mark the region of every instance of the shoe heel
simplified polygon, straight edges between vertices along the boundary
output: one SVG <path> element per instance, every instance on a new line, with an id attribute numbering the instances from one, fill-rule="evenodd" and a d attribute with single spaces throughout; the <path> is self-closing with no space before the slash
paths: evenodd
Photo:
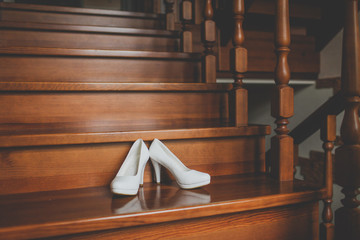
<path id="1" fill-rule="evenodd" d="M 152 164 L 155 172 L 155 180 L 157 184 L 160 184 L 161 172 L 161 168 L 160 164 L 155 161 L 151 159 Z"/>
<path id="2" fill-rule="evenodd" d="M 142 170 L 142 172 L 140 176 L 140 185 L 142 188 L 144 181 L 144 176 L 145 166 L 147 165 L 145 165 Z"/>

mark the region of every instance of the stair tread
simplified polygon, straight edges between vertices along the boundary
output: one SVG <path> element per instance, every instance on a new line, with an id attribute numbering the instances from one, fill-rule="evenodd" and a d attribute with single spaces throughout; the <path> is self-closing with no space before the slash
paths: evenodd
<path id="1" fill-rule="evenodd" d="M 242 136 L 263 135 L 270 134 L 271 130 L 270 126 L 260 125 L 253 125 L 238 127 L 234 127 L 229 124 L 206 120 L 191 120 L 177 121 L 169 120 L 167 126 L 157 127 L 146 125 L 141 126 L 137 125 L 123 126 L 117 126 L 115 122 L 102 122 L 98 123 L 94 122 L 62 123 L 22 123 L 0 124 L 0 147 L 30 146 L 53 145 L 79 144 L 98 143 L 125 142 L 134 141 L 140 137 L 144 140 L 151 140 L 155 138 L 164 139 L 191 139 L 198 138 L 221 137 Z"/>
<path id="2" fill-rule="evenodd" d="M 220 91 L 228 91 L 232 89 L 232 84 L 219 84 L 215 83 L 211 84 L 205 83 L 112 83 L 90 82 L 0 82 L 0 92 L 3 91 L 120 91 L 127 91 L 125 92 L 134 91 L 213 91 L 211 92 Z"/>
<path id="3" fill-rule="evenodd" d="M 52 6 L 42 5 L 30 4 L 12 3 L 0 2 L 0 8 L 16 9 L 20 9 L 32 11 L 44 11 L 48 12 L 67 13 L 90 15 L 116 16 L 121 17 L 146 18 L 160 18 L 163 16 L 160 14 L 148 13 L 134 12 L 126 11 L 110 10 L 100 9 L 82 8 L 72 7 Z"/>
<path id="4" fill-rule="evenodd" d="M 144 29 L 132 28 L 112 27 L 100 26 L 78 25 L 55 24 L 49 23 L 42 23 L 22 22 L 18 22 L 0 21 L 0 28 L 7 29 L 9 28 L 14 29 L 20 29 L 41 30 L 56 31 L 79 32 L 95 33 L 118 34 L 135 35 L 146 36 L 169 37 L 174 38 L 178 38 L 180 32 L 155 29 Z"/>
<path id="5" fill-rule="evenodd" d="M 133 197 L 114 197 L 107 186 L 91 188 L 8 195 L 0 196 L 0 238 L 32 238 L 53 236 L 119 228 L 143 225 L 202 217 L 261 209 L 299 203 L 309 201 L 320 200 L 325 191 L 321 189 L 308 187 L 300 181 L 280 183 L 263 174 L 249 174 L 244 175 L 213 177 L 210 185 L 194 190 L 179 190 L 178 186 L 174 183 L 161 184 L 145 183 L 143 188 L 140 188 L 138 195 Z"/>
<path id="6" fill-rule="evenodd" d="M 201 59 L 201 54 L 199 53 L 166 52 L 142 51 L 115 50 L 93 49 L 76 49 L 54 48 L 28 47 L 0 47 L 0 54 L 15 54 L 19 55 L 52 56 L 64 56 L 95 57 L 125 58 L 134 58 L 157 59 L 170 59 L 190 60 L 197 61 Z"/>

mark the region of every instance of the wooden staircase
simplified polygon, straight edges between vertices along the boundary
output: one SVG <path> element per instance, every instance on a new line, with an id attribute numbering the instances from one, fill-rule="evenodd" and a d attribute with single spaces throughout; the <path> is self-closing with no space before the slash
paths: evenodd
<path id="1" fill-rule="evenodd" d="M 309 186 L 300 181 L 278 181 L 268 175 L 265 160 L 265 137 L 271 131 L 269 126 L 238 124 L 238 118 L 243 111 L 237 93 L 242 91 L 240 78 L 235 85 L 203 82 L 202 54 L 180 52 L 182 32 L 165 30 L 165 15 L 22 4 L 0 3 L 0 156 L 0 239 L 117 239 L 121 238 L 178 239 L 318 239 L 318 201 L 327 195 L 326 188 Z M 166 179 L 159 185 L 153 183 L 150 163 L 145 172 L 145 183 L 136 197 L 112 196 L 109 186 L 132 144 L 139 137 L 149 145 L 154 138 L 161 139 L 188 167 L 209 173 L 212 177 L 212 184 L 192 191 L 179 189 L 168 172 L 164 172 Z"/>

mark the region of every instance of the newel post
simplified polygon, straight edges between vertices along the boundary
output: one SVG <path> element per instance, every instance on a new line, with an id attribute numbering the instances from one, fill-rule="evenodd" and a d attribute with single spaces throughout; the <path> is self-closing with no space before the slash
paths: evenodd
<path id="1" fill-rule="evenodd" d="M 203 78 L 204 78 L 203 82 L 210 83 L 216 83 L 216 59 L 213 48 L 215 44 L 216 38 L 216 28 L 214 20 L 213 22 L 214 10 L 212 4 L 212 0 L 205 0 L 204 13 L 204 20 L 202 24 L 202 40 L 205 49 L 203 58 L 202 62 L 203 70 Z"/>
<path id="2" fill-rule="evenodd" d="M 360 191 L 360 124 L 359 117 L 360 95 L 360 45 L 358 15 L 358 0 L 344 0 L 345 6 L 345 15 L 343 38 L 342 73 L 342 92 L 346 101 L 345 106 L 345 112 L 341 128 L 341 138 L 344 143 L 344 145 L 336 149 L 335 160 L 335 177 L 337 182 L 342 188 L 345 197 L 342 201 L 343 207 L 337 210 L 335 214 L 335 233 L 336 239 L 344 239 L 351 240 L 360 239 L 360 202 L 358 198 Z"/>
<path id="3" fill-rule="evenodd" d="M 244 0 L 233 0 L 233 9 L 234 27 L 233 40 L 232 38 L 233 47 L 230 51 L 230 65 L 234 80 L 234 88 L 232 94 L 233 98 L 231 102 L 233 106 L 230 110 L 231 118 L 235 126 L 244 126 L 248 124 L 248 94 L 247 90 L 243 86 L 243 81 L 244 75 L 247 71 L 248 64 L 247 59 L 247 50 L 243 46 L 245 39 L 243 27 L 244 15 L 245 11 Z"/>
<path id="4" fill-rule="evenodd" d="M 290 71 L 288 63 L 288 58 L 290 42 L 289 4 L 288 0 L 276 0 L 276 22 L 275 45 L 275 49 L 277 57 L 277 62 L 275 70 L 275 78 L 276 86 L 274 87 L 271 105 L 271 114 L 276 120 L 275 122 L 277 126 L 275 130 L 276 134 L 271 140 L 271 174 L 280 181 L 289 181 L 293 180 L 293 169 L 294 149 L 293 138 L 288 135 L 289 131 L 287 127 L 289 122 L 288 119 L 293 116 L 294 106 L 294 96 L 293 89 L 288 85 L 290 78 Z"/>

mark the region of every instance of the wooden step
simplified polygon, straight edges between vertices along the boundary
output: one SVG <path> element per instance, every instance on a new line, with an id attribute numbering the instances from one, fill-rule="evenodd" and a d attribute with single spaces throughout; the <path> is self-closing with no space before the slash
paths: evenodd
<path id="1" fill-rule="evenodd" d="M 196 54 L 182 53 L 138 51 L 104 50 L 81 49 L 44 48 L 22 47 L 13 47 L 9 48 L 0 48 L 0 81 L 43 82 L 201 82 L 201 54 Z"/>
<path id="2" fill-rule="evenodd" d="M 79 8 L 37 5 L 12 3 L 0 3 L 0 21 L 15 21 L 22 22 L 26 19 L 27 22 L 42 23 L 67 24 L 74 25 L 88 25 L 97 26 L 116 27 L 135 28 L 162 29 L 164 26 L 164 16 L 162 15 L 145 13 L 139 13 L 123 11 Z"/>
<path id="3" fill-rule="evenodd" d="M 73 123 L 79 123 L 92 126 L 93 131 L 97 131 L 95 127 L 107 127 L 115 125 L 117 127 L 138 126 L 159 129 L 178 122 L 229 122 L 229 104 L 230 92 L 232 88 L 232 84 L 204 84 L 144 83 L 131 84 L 125 83 L 57 83 L 53 82 L 45 83 L 1 82 L 0 87 L 0 102 L 3 107 L 0 111 L 0 124 L 36 124 Z"/>
<path id="4" fill-rule="evenodd" d="M 39 124 L 36 129 L 30 124 L 18 124 L 10 125 L 11 131 L 5 129 L 7 125 L 3 126 L 0 140 L 1 144 L 0 153 L 1 157 L 0 166 L 0 180 L 2 184 L 0 195 L 17 193 L 32 192 L 91 187 L 108 185 L 114 177 L 126 156 L 133 142 L 137 139 L 141 138 L 145 140 L 148 146 L 154 138 L 158 138 L 166 144 L 188 167 L 207 172 L 213 176 L 259 172 L 265 172 L 265 134 L 270 134 L 270 128 L 266 126 L 225 127 L 220 125 L 209 127 L 193 127 L 190 123 L 186 122 L 181 124 L 173 124 L 173 128 L 164 129 L 126 130 L 124 127 L 91 131 L 96 127 L 84 125 L 75 130 L 76 125 L 72 126 L 66 125 L 62 128 L 54 123 L 55 130 L 46 132 L 52 126 Z M 150 167 L 145 170 L 145 182 L 151 182 Z M 171 175 L 164 171 L 164 179 L 171 179 Z"/>
<path id="5" fill-rule="evenodd" d="M 144 83 L 140 84 L 114 83 L 57 83 L 1 82 L 0 87 L 0 103 L 3 107 L 0 111 L 0 146 L 1 162 L 0 179 L 7 187 L 1 188 L 0 194 L 42 191 L 107 185 L 125 157 L 131 144 L 140 137 L 149 142 L 155 138 L 167 141 L 167 143 L 188 165 L 215 175 L 235 174 L 247 172 L 264 171 L 264 135 L 269 133 L 270 129 L 265 126 L 250 126 L 239 128 L 229 126 L 229 105 L 232 84 L 206 84 Z M 147 170 L 146 181 L 150 181 L 150 174 Z"/>
<path id="6" fill-rule="evenodd" d="M 175 184 L 170 183 L 158 185 L 150 183 L 144 185 L 137 196 L 131 197 L 116 197 L 112 195 L 108 187 L 101 187 L 0 196 L 0 239 L 9 239 L 48 238 L 58 236 L 62 239 L 93 239 L 97 238 L 110 239 L 123 238 L 132 239 L 137 238 L 158 239 L 165 236 L 169 239 L 182 237 L 188 239 L 199 239 L 206 238 L 210 235 L 216 239 L 224 238 L 229 239 L 235 234 L 238 238 L 245 239 L 255 238 L 260 239 L 311 239 L 317 234 L 318 222 L 317 201 L 326 193 L 322 190 L 308 187 L 299 181 L 279 183 L 263 174 L 250 174 L 230 176 L 213 177 L 211 184 L 200 189 L 194 190 L 180 190 Z M 273 231 L 258 231 L 264 226 L 269 227 Z M 257 222 L 262 220 L 271 225 Z"/>
<path id="7" fill-rule="evenodd" d="M 0 47 L 31 47 L 54 48 L 90 49 L 126 50 L 149 51 L 154 51 L 173 52 L 178 50 L 179 44 L 179 33 L 162 30 L 143 29 L 110 27 L 88 26 L 75 25 L 53 24 L 36 23 L 26 22 L 0 22 Z"/>
<path id="8" fill-rule="evenodd" d="M 254 31 L 245 31 L 246 40 L 244 43 L 245 48 L 247 49 L 249 54 L 248 59 L 248 68 L 247 77 L 256 78 L 268 78 L 272 79 L 276 63 L 276 56 L 274 53 L 274 34 L 270 32 Z M 289 62 L 292 77 L 303 79 L 317 79 L 317 76 L 320 70 L 320 53 L 315 50 L 315 38 L 310 36 L 295 36 L 291 36 L 291 43 L 289 57 Z M 229 71 L 230 67 L 230 50 L 232 46 L 231 40 L 227 45 L 220 48 L 219 55 L 219 68 L 218 70 L 222 72 L 217 76 L 228 77 L 232 77 Z"/>

